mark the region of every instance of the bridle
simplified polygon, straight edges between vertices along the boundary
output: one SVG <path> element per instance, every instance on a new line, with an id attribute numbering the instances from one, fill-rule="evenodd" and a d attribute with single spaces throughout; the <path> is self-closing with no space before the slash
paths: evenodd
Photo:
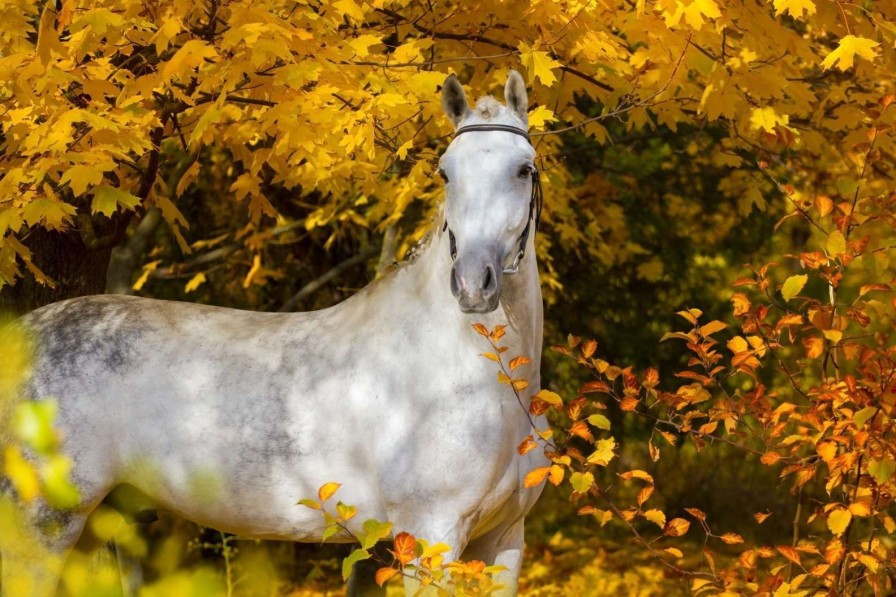
<path id="1" fill-rule="evenodd" d="M 525 254 L 525 249 L 534 215 L 536 231 L 540 223 L 543 204 L 543 193 L 540 181 L 539 171 L 533 167 L 531 175 L 532 189 L 529 210 L 529 216 L 525 227 L 521 233 L 518 243 L 518 251 L 511 265 L 503 269 L 503 274 L 513 274 L 518 273 L 520 264 Z M 498 124 L 479 124 L 461 127 L 455 133 L 455 137 L 468 132 L 487 131 L 496 131 L 507 132 L 524 137 L 531 144 L 531 139 L 525 130 L 513 126 Z M 456 259 L 457 254 L 455 237 L 448 225 L 446 217 L 443 229 L 448 231 L 449 235 L 450 249 L 452 259 Z"/>

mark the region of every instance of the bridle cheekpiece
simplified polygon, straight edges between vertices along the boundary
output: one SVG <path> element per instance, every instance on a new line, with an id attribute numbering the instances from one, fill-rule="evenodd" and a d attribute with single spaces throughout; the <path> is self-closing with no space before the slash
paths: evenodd
<path id="1" fill-rule="evenodd" d="M 529 209 L 529 217 L 526 225 L 520 236 L 518 243 L 518 251 L 511 265 L 503 269 L 503 274 L 513 274 L 518 273 L 520 264 L 525 254 L 525 249 L 534 215 L 536 231 L 540 223 L 543 204 L 543 193 L 538 169 L 533 167 L 531 175 L 532 185 L 532 191 Z M 489 131 L 496 131 L 512 133 L 523 137 L 531 144 L 531 140 L 527 131 L 514 126 L 499 124 L 479 124 L 461 127 L 455 133 L 455 137 L 468 132 Z M 447 229 L 450 237 L 452 259 L 456 257 L 454 234 L 448 227 L 446 218 L 443 230 Z"/>

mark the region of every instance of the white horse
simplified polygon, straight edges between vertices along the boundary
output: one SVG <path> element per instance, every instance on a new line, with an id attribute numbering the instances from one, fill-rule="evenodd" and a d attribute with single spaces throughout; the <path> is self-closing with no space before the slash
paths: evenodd
<path id="1" fill-rule="evenodd" d="M 538 388 L 542 332 L 542 301 L 533 243 L 537 178 L 527 134 L 527 96 L 521 76 L 512 70 L 505 86 L 506 106 L 488 96 L 469 108 L 462 86 L 452 74 L 444 84 L 441 103 L 458 132 L 439 162 L 447 184 L 443 221 L 436 223 L 428 249 L 411 264 L 402 266 L 335 307 L 315 312 L 287 314 L 250 312 L 185 303 L 119 296 L 82 297 L 43 307 L 22 319 L 38 345 L 28 397 L 56 397 L 63 452 L 73 460 L 72 478 L 84 500 L 75 510 L 59 512 L 39 501 L 28 506 L 28 525 L 50 551 L 63 558 L 81 533 L 88 515 L 117 484 L 131 483 L 166 508 L 190 520 L 244 537 L 319 542 L 325 526 L 320 513 L 295 504 L 327 481 L 343 483 L 338 498 L 359 508 L 349 527 L 367 518 L 392 521 L 395 530 L 452 546 L 445 559 L 477 559 L 507 567 L 501 582 L 515 595 L 523 550 L 523 522 L 541 489 L 523 489 L 523 476 L 545 460 L 537 449 L 521 458 L 514 449 L 532 430 L 526 413 L 508 386 L 496 382 L 496 364 L 478 355 L 489 348 L 471 324 L 508 324 L 504 340 L 509 356 L 526 355 L 533 361 L 516 372 L 529 381 L 523 407 Z M 2 553 L 4 580 L 19 567 L 38 568 L 12 549 Z M 36 575 L 35 595 L 52 595 L 59 580 L 55 571 Z M 328 541 L 349 543 L 350 537 L 337 535 Z"/>

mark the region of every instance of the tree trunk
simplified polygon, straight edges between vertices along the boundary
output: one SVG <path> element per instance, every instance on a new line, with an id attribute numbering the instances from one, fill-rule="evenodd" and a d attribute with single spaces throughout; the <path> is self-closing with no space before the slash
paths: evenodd
<path id="1" fill-rule="evenodd" d="M 63 232 L 34 227 L 21 241 L 31 250 L 33 264 L 55 282 L 55 286 L 41 285 L 26 271 L 14 286 L 6 286 L 0 290 L 0 311 L 20 315 L 51 303 L 80 296 L 104 293 L 111 252 L 114 245 L 122 238 L 131 214 L 124 215 L 118 214 L 113 219 L 81 217 L 78 228 Z M 106 233 L 100 237 L 96 236 L 97 232 Z"/>

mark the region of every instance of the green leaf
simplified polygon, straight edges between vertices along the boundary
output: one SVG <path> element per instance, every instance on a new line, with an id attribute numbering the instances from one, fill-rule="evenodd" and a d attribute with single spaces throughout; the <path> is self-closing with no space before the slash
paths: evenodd
<path id="1" fill-rule="evenodd" d="M 838 230 L 836 230 L 830 233 L 826 242 L 826 248 L 828 255 L 835 256 L 845 253 L 847 249 L 846 240 L 843 234 Z"/>
<path id="2" fill-rule="evenodd" d="M 365 549 L 355 549 L 350 555 L 343 560 L 342 571 L 343 580 L 347 580 L 351 573 L 352 568 L 355 563 L 361 561 L 368 559 L 371 557 L 369 552 Z"/>
<path id="3" fill-rule="evenodd" d="M 363 523 L 363 534 L 358 536 L 363 549 L 367 549 L 371 548 L 379 541 L 388 537 L 391 532 L 392 527 L 392 523 L 388 522 L 383 522 L 373 519 L 369 519 Z"/>
<path id="4" fill-rule="evenodd" d="M 795 275 L 789 277 L 784 283 L 781 290 L 781 293 L 785 301 L 789 301 L 801 291 L 805 285 L 808 279 L 808 275 Z"/>
<path id="5" fill-rule="evenodd" d="M 323 542 L 325 541 L 334 535 L 339 532 L 340 528 L 337 524 L 329 524 L 325 529 L 322 535 L 321 541 Z"/>
<path id="6" fill-rule="evenodd" d="M 857 428 L 861 429 L 865 422 L 867 422 L 870 418 L 874 416 L 878 409 L 877 407 L 870 406 L 857 411 L 854 415 L 854 422 Z"/>
<path id="7" fill-rule="evenodd" d="M 588 417 L 588 422 L 592 425 L 600 429 L 606 430 L 610 430 L 611 426 L 610 421 L 603 415 L 599 414 L 595 414 Z"/>
<path id="8" fill-rule="evenodd" d="M 880 486 L 890 480 L 896 470 L 896 461 L 889 458 L 885 458 L 881 460 L 870 459 L 868 462 L 868 472 Z"/>
<path id="9" fill-rule="evenodd" d="M 67 457 L 57 454 L 50 457 L 48 461 L 42 465 L 40 473 L 43 483 L 45 497 L 52 506 L 62 509 L 71 509 L 78 505 L 81 499 L 78 489 L 69 479 L 69 473 L 73 464 Z"/>
<path id="10" fill-rule="evenodd" d="M 575 472 L 570 476 L 570 482 L 576 492 L 585 493 L 590 489 L 594 482 L 594 478 L 592 473 L 588 472 L 583 473 Z"/>
<path id="11" fill-rule="evenodd" d="M 58 409 L 55 400 L 43 400 L 41 401 L 26 401 L 18 404 L 13 414 L 12 423 L 17 437 L 29 447 L 41 455 L 48 455 L 55 451 L 58 441 L 58 436 L 53 425 Z"/>

